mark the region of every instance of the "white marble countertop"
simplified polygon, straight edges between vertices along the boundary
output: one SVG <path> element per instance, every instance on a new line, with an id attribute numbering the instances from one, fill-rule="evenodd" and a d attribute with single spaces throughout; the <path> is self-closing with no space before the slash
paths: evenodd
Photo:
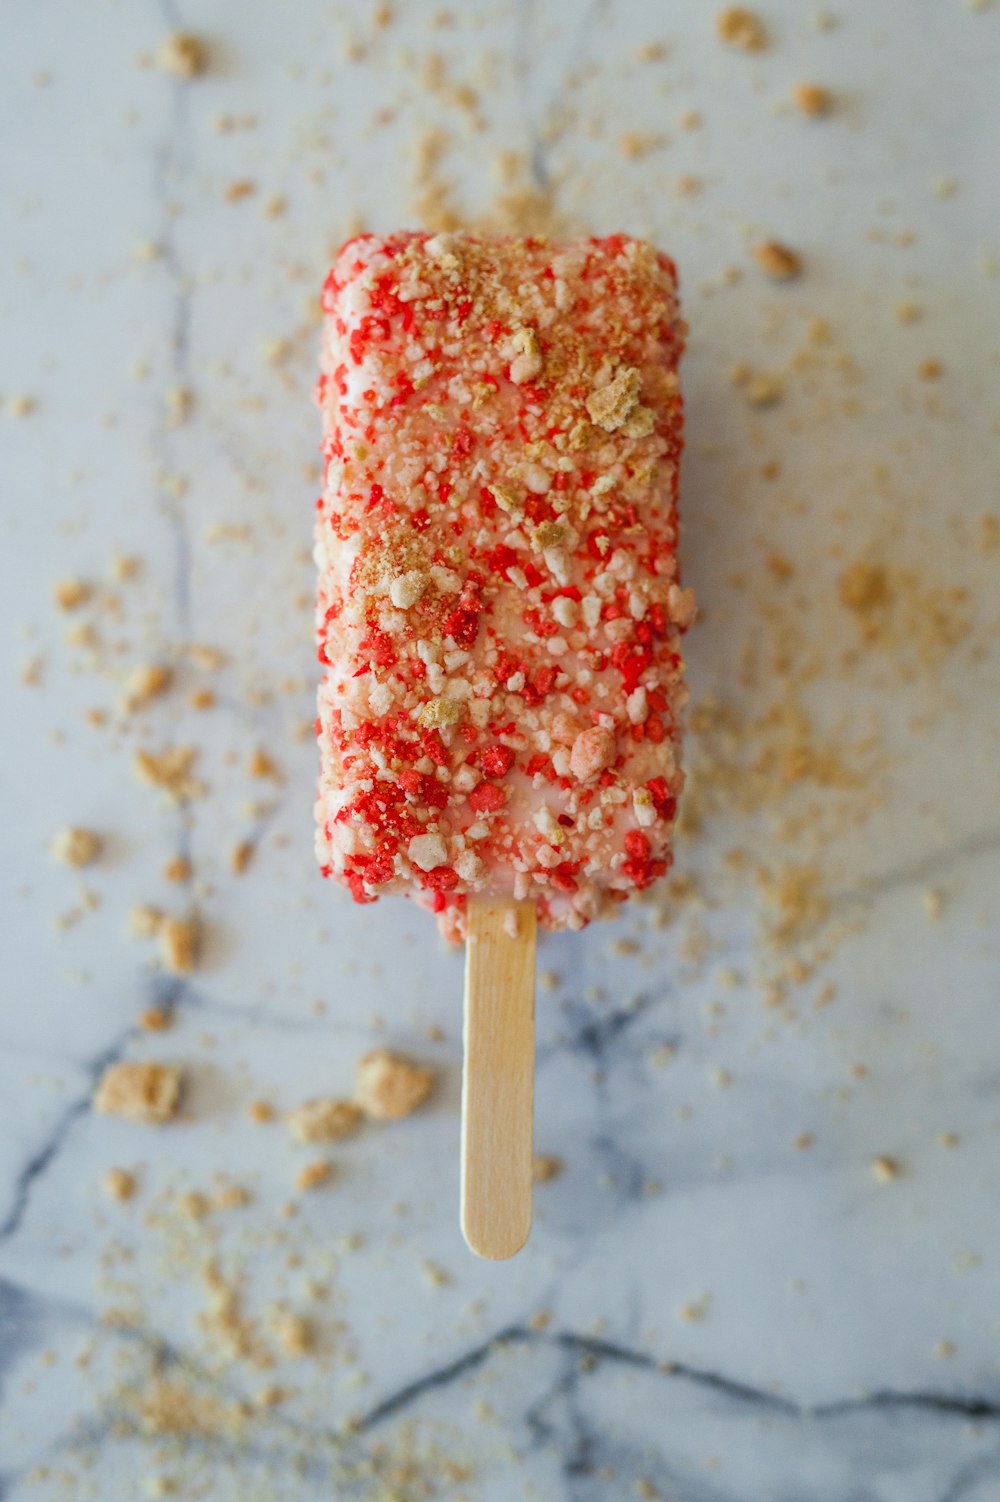
<path id="1" fill-rule="evenodd" d="M 654 1497 L 689 1502 L 980 1502 L 1000 1498 L 1000 818 L 997 571 L 1000 204 L 996 189 L 1000 8 L 907 0 L 762 3 L 770 45 L 751 55 L 720 44 L 711 6 L 476 2 L 450 8 L 400 0 L 381 28 L 370 5 L 41 3 L 7 16 L 2 54 L 2 435 L 4 974 L 0 1053 L 0 1498 L 469 1498 Z M 356 908 L 313 871 L 309 533 L 318 427 L 311 403 L 315 299 L 331 250 L 357 224 L 417 223 L 451 198 L 467 214 L 496 208 L 502 169 L 571 228 L 647 233 L 678 258 L 691 326 L 685 564 L 704 611 L 690 641 L 692 819 L 670 893 L 609 927 L 548 940 L 541 951 L 536 1141 L 564 1170 L 537 1190 L 534 1236 L 510 1265 L 476 1263 L 456 1226 L 461 962 L 405 904 Z M 334 1180 L 309 1196 L 292 1187 L 306 1152 L 247 1110 L 349 1091 L 355 1058 L 383 1041 L 440 1071 L 430 1108 L 332 1149 Z M 187 1080 L 182 1118 L 157 1131 L 91 1112 L 95 1080 L 121 1057 L 180 1063 Z M 169 977 L 126 924 L 137 902 L 202 914 L 205 953 L 192 978 Z M 205 794 L 179 810 L 133 777 L 135 749 L 195 745 Z M 149 60 L 179 26 L 207 39 L 210 69 L 186 83 Z M 173 666 L 172 688 L 145 710 L 120 713 L 124 675 L 150 660 Z M 105 853 L 82 873 L 55 865 L 48 845 L 67 824 L 100 831 Z M 765 283 L 748 248 L 770 236 L 801 252 L 804 275 L 786 287 Z M 834 91 L 830 118 L 805 120 L 789 98 L 807 80 Z M 295 1358 L 281 1344 L 287 1314 L 305 1317 L 316 1348 Z M 91 585 L 91 602 L 64 615 L 51 591 L 65 577 Z M 101 1187 L 111 1166 L 136 1174 L 135 1198 L 118 1204 Z M 246 775 L 258 745 L 281 767 L 280 782 Z M 764 372 L 779 400 L 752 406 L 747 383 Z M 162 867 L 183 851 L 195 882 L 170 884 Z M 848 603 L 859 576 L 877 598 L 862 618 Z M 149 1033 L 138 1018 L 156 1004 L 174 1025 Z M 211 1202 L 230 1183 L 249 1192 L 243 1208 Z M 229 868 L 238 841 L 255 846 L 246 875 Z M 200 668 L 190 645 L 217 648 L 224 666 Z M 112 578 L 115 555 L 141 560 L 133 578 Z"/>

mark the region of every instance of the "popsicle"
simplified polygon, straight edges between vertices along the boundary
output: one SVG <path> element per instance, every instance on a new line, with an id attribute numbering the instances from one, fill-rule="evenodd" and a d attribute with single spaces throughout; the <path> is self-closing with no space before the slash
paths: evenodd
<path id="1" fill-rule="evenodd" d="M 361 904 L 397 892 L 434 911 L 447 937 L 467 941 L 465 1189 L 471 1195 L 469 1154 L 488 1159 L 516 1128 L 516 1174 L 530 1173 L 530 1063 L 535 927 L 580 929 L 666 874 L 681 782 L 679 717 L 685 697 L 681 637 L 693 617 L 693 599 L 677 577 L 677 501 L 683 418 L 677 368 L 684 341 L 673 263 L 647 243 L 622 235 L 572 242 L 409 232 L 358 237 L 344 246 L 323 288 L 322 372 L 316 390 L 324 421 L 324 487 L 317 511 L 320 786 L 317 804 L 317 847 L 322 873 L 346 885 Z M 513 1192 L 510 1182 L 486 1193 L 487 1207 Z M 489 1091 L 507 1093 L 500 1118 Z M 485 1119 L 469 1125 L 484 1100 Z"/>

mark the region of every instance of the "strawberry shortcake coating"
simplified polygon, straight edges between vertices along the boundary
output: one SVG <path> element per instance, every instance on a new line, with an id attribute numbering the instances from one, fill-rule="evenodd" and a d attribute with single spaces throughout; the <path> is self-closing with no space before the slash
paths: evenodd
<path id="1" fill-rule="evenodd" d="M 479 893 L 534 901 L 543 926 L 579 929 L 666 873 L 681 786 L 679 713 L 685 698 L 680 638 L 693 617 L 692 595 L 679 584 L 676 551 L 682 408 L 677 369 L 684 339 L 672 262 L 644 242 L 620 235 L 568 243 L 447 233 L 357 237 L 343 248 L 323 290 L 322 370 L 316 393 L 324 418 L 324 492 L 317 506 L 320 779 L 316 844 L 323 873 L 347 885 L 360 903 L 398 892 L 435 911 L 451 938 L 463 936 L 467 897 Z"/>

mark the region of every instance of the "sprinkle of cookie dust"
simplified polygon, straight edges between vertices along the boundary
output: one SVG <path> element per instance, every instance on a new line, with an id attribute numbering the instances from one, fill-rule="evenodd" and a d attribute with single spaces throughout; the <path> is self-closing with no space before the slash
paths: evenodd
<path id="1" fill-rule="evenodd" d="M 796 278 L 802 273 L 802 260 L 798 253 L 787 246 L 776 241 L 770 240 L 756 244 L 752 252 L 755 261 L 765 276 L 774 281 L 788 281 Z"/>
<path id="2" fill-rule="evenodd" d="M 132 1172 L 121 1168 L 110 1168 L 105 1172 L 102 1182 L 103 1191 L 107 1197 L 120 1203 L 126 1202 L 133 1198 L 136 1192 L 138 1185 L 136 1177 Z"/>
<path id="3" fill-rule="evenodd" d="M 729 7 L 719 13 L 716 19 L 716 31 L 720 39 L 727 45 L 740 50 L 751 52 L 759 52 L 765 49 L 767 42 L 767 32 L 763 23 L 756 13 L 748 9 L 739 7 Z"/>
<path id="4" fill-rule="evenodd" d="M 68 826 L 58 832 L 52 842 L 51 851 L 54 860 L 61 864 L 74 868 L 84 868 L 95 863 L 102 853 L 103 843 L 101 836 L 92 830 L 73 826 Z"/>
<path id="5" fill-rule="evenodd" d="M 872 1176 L 877 1182 L 884 1183 L 892 1182 L 900 1178 L 902 1174 L 902 1167 L 898 1159 L 887 1155 L 877 1155 L 871 1159 L 869 1166 Z"/>
<path id="6" fill-rule="evenodd" d="M 377 1048 L 363 1055 L 356 1067 L 354 1097 L 364 1114 L 376 1120 L 397 1120 L 409 1115 L 416 1110 L 428 1099 L 435 1085 L 435 1076 L 432 1070 L 414 1063 L 402 1055 L 385 1048 Z"/>
<path id="7" fill-rule="evenodd" d="M 197 965 L 202 938 L 200 921 L 196 918 L 167 917 L 158 925 L 157 932 L 163 964 L 168 973 L 181 976 L 192 974 Z"/>
<path id="8" fill-rule="evenodd" d="M 297 1190 L 306 1193 L 313 1192 L 323 1187 L 329 1183 L 333 1176 L 334 1171 L 332 1163 L 326 1160 L 315 1160 L 301 1167 L 295 1175 L 294 1183 Z"/>
<path id="9" fill-rule="evenodd" d="M 146 785 L 161 790 L 175 802 L 186 802 L 203 795 L 204 787 L 192 773 L 192 768 L 198 754 L 197 747 L 169 747 L 156 754 L 142 748 L 134 754 L 133 767 L 138 779 Z"/>
<path id="10" fill-rule="evenodd" d="M 122 1061 L 109 1066 L 102 1076 L 94 1096 L 94 1108 L 102 1114 L 119 1116 L 140 1124 L 160 1126 L 174 1119 L 179 1107 L 182 1077 L 179 1067 L 156 1062 Z"/>
<path id="11" fill-rule="evenodd" d="M 800 113 L 808 118 L 819 119 L 827 116 L 833 111 L 833 97 L 829 89 L 819 84 L 802 82 L 795 85 L 792 92 L 792 101 Z"/>
<path id="12" fill-rule="evenodd" d="M 159 47 L 156 60 L 161 69 L 185 80 L 191 80 L 205 73 L 208 67 L 208 51 L 204 40 L 191 32 L 178 31 L 166 37 Z"/>
<path id="13" fill-rule="evenodd" d="M 533 1159 L 532 1168 L 532 1177 L 535 1183 L 545 1183 L 550 1182 L 562 1174 L 564 1166 L 563 1161 L 559 1157 L 548 1154 L 536 1154 Z"/>
<path id="14" fill-rule="evenodd" d="M 311 1144 L 338 1141 L 355 1134 L 362 1121 L 364 1114 L 360 1105 L 348 1099 L 328 1098 L 307 1101 L 286 1116 L 286 1126 L 294 1141 L 304 1144 Z"/>

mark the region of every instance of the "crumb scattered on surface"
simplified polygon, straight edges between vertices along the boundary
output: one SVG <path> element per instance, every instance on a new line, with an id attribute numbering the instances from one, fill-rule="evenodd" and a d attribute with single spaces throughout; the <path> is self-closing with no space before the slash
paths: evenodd
<path id="1" fill-rule="evenodd" d="M 357 1130 L 363 1118 L 361 1107 L 352 1100 L 329 1098 L 309 1100 L 288 1114 L 285 1122 L 293 1139 L 301 1143 L 331 1142 L 343 1139 Z"/>
<path id="2" fill-rule="evenodd" d="M 163 920 L 158 929 L 162 960 L 166 969 L 172 974 L 185 975 L 192 973 L 197 965 L 200 943 L 200 924 L 196 918 L 167 917 Z"/>
<path id="3" fill-rule="evenodd" d="M 164 916 L 160 910 L 149 904 L 139 904 L 132 907 L 128 916 L 128 931 L 132 937 L 143 939 L 155 937 L 159 931 L 164 920 Z"/>
<path id="4" fill-rule="evenodd" d="M 563 1161 L 558 1157 L 553 1155 L 537 1154 L 533 1157 L 532 1170 L 532 1177 L 535 1182 L 540 1183 L 548 1182 L 556 1178 L 562 1173 L 564 1166 Z"/>
<path id="5" fill-rule="evenodd" d="M 163 1125 L 175 1116 L 179 1105 L 182 1077 L 178 1067 L 161 1063 L 122 1061 L 109 1066 L 101 1078 L 94 1097 L 94 1109 L 104 1114 L 121 1116 L 136 1122 L 152 1125 Z"/>
<path id="6" fill-rule="evenodd" d="M 770 280 L 780 281 L 794 279 L 802 273 L 802 261 L 798 253 L 780 242 L 769 240 L 755 244 L 752 252 L 754 259 L 761 270 Z"/>
<path id="7" fill-rule="evenodd" d="M 192 768 L 197 755 L 197 747 L 167 747 L 157 755 L 142 748 L 136 752 L 133 762 L 135 774 L 141 782 L 161 790 L 175 801 L 184 802 L 199 796 L 204 790 L 202 785 L 192 774 Z"/>
<path id="8" fill-rule="evenodd" d="M 885 1183 L 898 1179 L 901 1175 L 902 1171 L 901 1165 L 896 1158 L 886 1155 L 877 1155 L 870 1160 L 870 1168 L 872 1175 L 877 1181 Z"/>
<path id="9" fill-rule="evenodd" d="M 299 1169 L 295 1176 L 295 1187 L 302 1192 L 310 1192 L 320 1188 L 329 1182 L 333 1174 L 333 1166 L 328 1160 L 315 1160 Z"/>
<path id="10" fill-rule="evenodd" d="M 813 83 L 797 83 L 792 92 L 793 103 L 802 114 L 810 118 L 822 118 L 831 112 L 833 105 L 832 95 L 826 87 Z"/>
<path id="11" fill-rule="evenodd" d="M 175 1018 L 174 1013 L 171 1009 L 160 1006 L 154 1006 L 143 1010 L 139 1015 L 138 1020 L 139 1027 L 144 1031 L 157 1033 L 169 1030 L 174 1024 Z"/>
<path id="12" fill-rule="evenodd" d="M 716 27 L 719 38 L 728 45 L 744 51 L 757 52 L 761 51 L 767 46 L 767 34 L 763 22 L 753 11 L 740 7 L 728 7 L 717 16 Z"/>
<path id="13" fill-rule="evenodd" d="M 208 65 L 208 53 L 204 41 L 193 33 L 178 31 L 164 39 L 157 53 L 157 63 L 160 68 L 186 80 L 190 80 L 204 73 Z"/>
<path id="14" fill-rule="evenodd" d="M 166 862 L 162 872 L 164 879 L 172 883 L 182 884 L 188 882 L 192 876 L 192 869 L 190 861 L 182 856 L 176 856 Z"/>
<path id="15" fill-rule="evenodd" d="M 75 868 L 82 868 L 93 864 L 100 856 L 102 849 L 102 839 L 96 832 L 79 827 L 69 826 L 59 831 L 52 843 L 51 849 L 54 859 L 60 863 Z"/>
<path id="16" fill-rule="evenodd" d="M 251 863 L 254 852 L 254 847 L 252 841 L 241 841 L 234 846 L 230 854 L 230 868 L 234 875 L 241 875 L 245 873 Z"/>
<path id="17" fill-rule="evenodd" d="M 144 707 L 167 692 L 172 680 L 170 667 L 157 663 L 137 665 L 130 673 L 126 681 L 123 699 L 124 707 L 131 712 Z"/>
<path id="18" fill-rule="evenodd" d="M 57 582 L 53 590 L 53 595 L 56 603 L 61 610 L 68 612 L 74 611 L 90 601 L 93 591 L 89 583 L 79 578 L 73 577 L 67 577 Z"/>
<path id="19" fill-rule="evenodd" d="M 107 1197 L 119 1202 L 126 1202 L 134 1196 L 137 1188 L 137 1181 L 135 1175 L 127 1170 L 119 1168 L 110 1168 L 105 1172 L 102 1182 L 103 1191 Z"/>
<path id="20" fill-rule="evenodd" d="M 435 1084 L 434 1072 L 386 1048 L 378 1048 L 365 1054 L 356 1065 L 355 1099 L 367 1116 L 382 1120 L 393 1120 L 408 1116 L 428 1098 Z"/>

